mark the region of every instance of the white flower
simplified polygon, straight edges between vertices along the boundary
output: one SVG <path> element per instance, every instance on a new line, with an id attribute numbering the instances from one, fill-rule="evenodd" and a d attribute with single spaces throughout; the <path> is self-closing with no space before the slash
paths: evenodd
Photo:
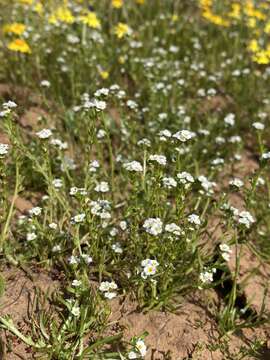
<path id="1" fill-rule="evenodd" d="M 36 233 L 32 232 L 31 233 L 27 233 L 26 237 L 27 241 L 31 241 L 36 239 L 37 237 Z"/>
<path id="2" fill-rule="evenodd" d="M 258 177 L 256 181 L 256 186 L 263 185 L 261 186 L 265 185 L 265 181 L 262 177 Z"/>
<path id="3" fill-rule="evenodd" d="M 52 131 L 49 129 L 43 129 L 35 134 L 37 135 L 37 136 L 42 139 L 46 139 L 50 137 L 51 135 L 52 137 Z"/>
<path id="4" fill-rule="evenodd" d="M 84 221 L 86 215 L 84 214 L 86 213 L 83 213 L 79 214 L 73 217 L 72 220 L 74 223 L 80 223 Z"/>
<path id="5" fill-rule="evenodd" d="M 177 186 L 177 182 L 173 179 L 175 178 L 169 177 L 165 177 L 162 179 L 163 185 L 164 187 L 169 189 L 174 188 Z"/>
<path id="6" fill-rule="evenodd" d="M 162 230 L 163 224 L 160 218 L 150 218 L 146 220 L 145 221 L 143 225 L 143 229 L 144 228 L 146 232 L 152 235 L 156 236 L 162 233 Z"/>
<path id="7" fill-rule="evenodd" d="M 211 165 L 216 166 L 224 164 L 224 159 L 222 158 L 217 158 L 211 161 Z"/>
<path id="8" fill-rule="evenodd" d="M 165 231 L 166 231 L 173 234 L 177 236 L 180 236 L 181 234 L 181 229 L 178 225 L 174 223 L 170 223 L 165 226 Z"/>
<path id="9" fill-rule="evenodd" d="M 109 232 L 110 236 L 112 236 L 113 237 L 117 235 L 118 233 L 118 229 L 115 227 L 114 227 L 110 230 L 110 234 Z"/>
<path id="10" fill-rule="evenodd" d="M 224 119 L 225 124 L 230 126 L 234 126 L 235 124 L 235 114 L 231 113 L 229 113 Z"/>
<path id="11" fill-rule="evenodd" d="M 221 256 L 222 256 L 224 260 L 228 262 L 230 259 L 230 255 L 232 252 L 232 250 L 230 248 L 227 244 L 220 244 L 219 247 L 221 251 Z"/>
<path id="12" fill-rule="evenodd" d="M 241 211 L 238 216 L 239 217 L 238 220 L 239 223 L 244 225 L 248 228 L 250 228 L 251 224 L 255 222 L 255 220 L 251 214 L 247 211 Z"/>
<path id="13" fill-rule="evenodd" d="M 4 103 L 3 102 L 3 106 L 2 104 L 3 108 L 7 110 L 8 109 L 12 109 L 17 107 L 17 104 L 13 101 L 10 100 L 8 101 Z"/>
<path id="14" fill-rule="evenodd" d="M 76 306 L 73 306 L 72 310 L 71 308 L 71 313 L 76 317 L 78 317 L 80 314 L 80 307 Z"/>
<path id="15" fill-rule="evenodd" d="M 137 359 L 139 356 L 139 354 L 133 351 L 130 351 L 128 354 L 128 359 Z"/>
<path id="16" fill-rule="evenodd" d="M 112 245 L 112 249 L 115 253 L 122 254 L 123 252 L 123 250 L 120 244 L 118 243 L 116 243 Z"/>
<path id="17" fill-rule="evenodd" d="M 100 88 L 102 89 L 98 89 L 94 94 L 95 97 L 106 96 L 108 96 L 109 92 L 109 89 L 105 88 Z"/>
<path id="18" fill-rule="evenodd" d="M 70 256 L 68 260 L 69 264 L 73 265 L 78 264 L 79 260 L 77 259 L 79 258 L 73 255 L 71 256 Z"/>
<path id="19" fill-rule="evenodd" d="M 141 265 L 143 268 L 141 275 L 143 279 L 145 279 L 149 276 L 156 274 L 157 270 L 157 268 L 159 264 L 156 260 L 148 259 L 146 259 L 141 262 Z"/>
<path id="20" fill-rule="evenodd" d="M 227 244 L 220 244 L 219 247 L 222 252 L 226 252 L 231 253 L 232 251 L 230 248 Z"/>
<path id="21" fill-rule="evenodd" d="M 55 138 L 56 139 L 52 139 L 50 142 L 50 144 L 54 145 L 55 146 L 59 147 L 60 150 L 64 150 L 68 148 L 68 146 L 67 142 L 63 142 L 59 139 Z"/>
<path id="22" fill-rule="evenodd" d="M 106 108 L 106 102 L 104 101 L 100 101 L 96 99 L 93 100 L 93 105 L 96 109 L 98 111 L 105 110 Z"/>
<path id="23" fill-rule="evenodd" d="M 50 228 L 54 230 L 57 229 L 57 224 L 55 223 L 50 223 L 49 225 L 49 229 Z"/>
<path id="24" fill-rule="evenodd" d="M 38 207 L 33 207 L 33 208 L 29 210 L 30 217 L 31 216 L 35 216 L 33 215 L 37 216 L 41 214 L 42 210 L 42 208 Z"/>
<path id="25" fill-rule="evenodd" d="M 61 246 L 60 245 L 56 245 L 52 248 L 52 252 L 57 252 L 61 251 Z"/>
<path id="26" fill-rule="evenodd" d="M 79 280 L 76 279 L 72 281 L 72 286 L 77 287 L 81 286 L 82 282 Z"/>
<path id="27" fill-rule="evenodd" d="M 116 297 L 117 295 L 117 293 L 115 292 L 105 292 L 104 295 L 104 297 L 110 300 Z"/>
<path id="28" fill-rule="evenodd" d="M 198 215 L 194 214 L 192 214 L 188 216 L 188 222 L 190 222 L 192 224 L 198 225 L 198 227 L 201 223 L 201 221 Z"/>
<path id="29" fill-rule="evenodd" d="M 40 86 L 47 88 L 49 88 L 51 84 L 50 83 L 48 80 L 43 80 L 40 82 Z"/>
<path id="30" fill-rule="evenodd" d="M 106 131 L 102 129 L 100 129 L 97 133 L 97 138 L 100 139 L 104 138 L 106 135 Z"/>
<path id="31" fill-rule="evenodd" d="M 120 221 L 119 225 L 121 229 L 121 230 L 125 231 L 127 228 L 127 222 L 125 221 Z"/>
<path id="32" fill-rule="evenodd" d="M 165 141 L 169 139 L 169 137 L 170 139 L 172 135 L 171 131 L 170 131 L 166 129 L 164 130 L 163 130 L 159 132 L 159 136 L 161 141 Z"/>
<path id="33" fill-rule="evenodd" d="M 82 254 L 81 256 L 84 262 L 89 265 L 89 264 L 93 262 L 93 261 L 92 257 L 87 254 Z"/>
<path id="34" fill-rule="evenodd" d="M 110 204 L 108 201 L 104 200 L 98 200 L 96 201 L 91 201 L 90 203 L 91 209 L 91 213 L 98 216 L 102 219 L 110 219 L 111 217 L 110 213 L 107 211 L 110 210 Z"/>
<path id="35" fill-rule="evenodd" d="M 182 172 L 177 174 L 177 178 L 179 179 L 180 183 L 185 184 L 189 183 L 193 183 L 194 182 L 194 178 L 193 177 L 190 173 L 186 172 Z"/>
<path id="36" fill-rule="evenodd" d="M 259 122 L 255 122 L 251 125 L 257 130 L 264 130 L 265 126 L 263 123 Z"/>
<path id="37" fill-rule="evenodd" d="M 195 137 L 196 135 L 195 133 L 188 130 L 182 130 L 180 131 L 179 131 L 173 135 L 173 137 L 181 141 L 181 142 L 185 142 Z"/>
<path id="38" fill-rule="evenodd" d="M 87 192 L 85 188 L 83 188 L 71 187 L 70 190 L 69 194 L 72 196 L 76 195 L 77 194 L 83 195 L 83 196 L 87 195 Z"/>
<path id="39" fill-rule="evenodd" d="M 117 285 L 114 281 L 108 282 L 110 281 L 104 281 L 106 282 L 101 282 L 100 287 L 99 285 L 99 289 L 102 293 L 103 292 L 105 298 L 110 299 L 111 299 L 117 296 L 117 293 L 114 291 L 111 290 L 115 290 L 119 287 Z"/>
<path id="40" fill-rule="evenodd" d="M 205 191 L 211 194 L 212 192 L 213 194 L 213 192 L 212 188 L 216 186 L 216 183 L 214 182 L 209 181 L 205 176 L 199 176 L 198 179 L 200 181 L 201 185 Z"/>
<path id="41" fill-rule="evenodd" d="M 138 147 L 139 146 L 143 146 L 150 147 L 151 145 L 150 139 L 149 141 L 147 138 L 144 138 L 140 140 L 137 142 Z"/>
<path id="42" fill-rule="evenodd" d="M 138 339 L 140 340 L 137 340 L 136 344 L 136 348 L 140 353 L 140 354 L 143 358 L 146 354 L 147 350 L 147 348 L 143 340 L 142 339 Z"/>
<path id="43" fill-rule="evenodd" d="M 78 44 L 80 42 L 80 38 L 72 34 L 68 34 L 67 37 L 67 42 L 71 44 Z"/>
<path id="44" fill-rule="evenodd" d="M 92 160 L 89 166 L 89 171 L 92 172 L 96 172 L 97 170 L 100 166 L 99 162 L 97 160 L 93 160 L 93 162 Z"/>
<path id="45" fill-rule="evenodd" d="M 144 171 L 143 170 L 143 168 L 141 164 L 137 161 L 130 161 L 132 162 L 128 162 L 124 164 L 123 165 L 124 168 L 129 171 L 140 172 Z"/>
<path id="46" fill-rule="evenodd" d="M 224 260 L 228 262 L 230 259 L 230 253 L 226 252 L 222 252 L 221 255 Z"/>
<path id="47" fill-rule="evenodd" d="M 267 152 L 262 154 L 262 159 L 263 159 L 265 160 L 270 159 L 270 152 Z"/>
<path id="48" fill-rule="evenodd" d="M 244 185 L 243 181 L 237 178 L 234 178 L 234 179 L 229 182 L 229 184 L 232 186 L 236 186 L 234 187 L 240 188 L 244 186 Z"/>
<path id="49" fill-rule="evenodd" d="M 53 180 L 52 183 L 53 186 L 58 189 L 59 187 L 60 189 L 63 185 L 63 183 L 61 179 L 57 178 Z"/>
<path id="50" fill-rule="evenodd" d="M 163 155 L 150 155 L 149 160 L 151 161 L 155 161 L 159 163 L 161 165 L 165 166 L 167 162 L 167 160 L 165 156 Z"/>
<path id="51" fill-rule="evenodd" d="M 240 143 L 242 140 L 240 136 L 236 135 L 235 136 L 231 136 L 228 140 L 229 142 L 234 143 Z"/>
<path id="52" fill-rule="evenodd" d="M 9 149 L 9 145 L 7 144 L 0 143 L 0 155 L 5 155 L 7 154 Z"/>
<path id="53" fill-rule="evenodd" d="M 104 193 L 109 191 L 109 186 L 107 182 L 104 181 L 100 182 L 100 183 L 96 185 L 95 190 L 96 192 L 100 192 Z"/>
<path id="54" fill-rule="evenodd" d="M 216 269 L 211 269 L 213 270 L 208 271 L 210 270 L 205 270 L 204 272 L 200 273 L 200 276 L 199 277 L 202 283 L 209 283 L 213 282 L 213 274 L 215 273 Z"/>

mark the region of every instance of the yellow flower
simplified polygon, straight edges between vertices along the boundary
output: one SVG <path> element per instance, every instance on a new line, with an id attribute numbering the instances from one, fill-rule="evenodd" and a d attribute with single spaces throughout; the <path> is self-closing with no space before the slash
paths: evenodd
<path id="1" fill-rule="evenodd" d="M 124 64 L 126 60 L 125 56 L 119 56 L 118 61 L 120 64 Z"/>
<path id="2" fill-rule="evenodd" d="M 33 4 L 33 0 L 19 0 L 19 3 L 27 5 L 32 5 Z"/>
<path id="3" fill-rule="evenodd" d="M 266 34 L 270 34 L 270 21 L 268 21 L 265 26 L 264 31 Z"/>
<path id="4" fill-rule="evenodd" d="M 9 50 L 23 53 L 27 53 L 30 54 L 31 52 L 31 50 L 29 46 L 26 42 L 25 40 L 21 39 L 16 39 L 12 41 L 11 41 L 7 46 Z"/>
<path id="5" fill-rule="evenodd" d="M 172 22 L 174 22 L 178 21 L 179 17 L 179 16 L 175 14 L 171 16 L 173 17 L 171 18 Z"/>
<path id="6" fill-rule="evenodd" d="M 123 0 L 112 0 L 112 6 L 115 8 L 121 8 L 123 5 Z"/>
<path id="7" fill-rule="evenodd" d="M 64 6 L 61 6 L 56 9 L 56 10 L 49 18 L 49 22 L 54 24 L 55 23 L 58 21 L 65 23 L 72 24 L 75 20 L 75 19 L 71 12 L 68 8 Z"/>
<path id="8" fill-rule="evenodd" d="M 84 15 L 80 16 L 80 18 L 79 18 L 83 23 L 87 25 L 91 28 L 92 28 L 96 29 L 101 27 L 101 26 L 100 22 L 95 13 L 90 11 L 91 12 L 88 12 Z"/>
<path id="9" fill-rule="evenodd" d="M 259 64 L 265 65 L 270 63 L 270 57 L 267 51 L 263 50 L 257 53 L 252 57 L 253 61 L 254 61 Z"/>
<path id="10" fill-rule="evenodd" d="M 8 24 L 3 27 L 3 32 L 6 33 L 12 33 L 18 35 L 19 35 L 23 34 L 26 28 L 27 27 L 23 24 L 19 23 L 11 23 L 13 24 Z"/>
<path id="11" fill-rule="evenodd" d="M 218 15 L 216 15 L 213 13 L 208 9 L 203 12 L 203 17 L 216 25 L 221 26 L 228 27 L 230 24 L 230 22 Z"/>
<path id="12" fill-rule="evenodd" d="M 251 40 L 248 46 L 248 48 L 250 51 L 255 53 L 259 51 L 259 47 L 258 42 L 256 39 L 252 39 L 254 40 Z"/>
<path id="13" fill-rule="evenodd" d="M 119 22 L 116 26 L 114 30 L 114 31 L 116 35 L 119 39 L 123 38 L 124 36 L 130 33 L 130 29 L 128 25 L 121 22 Z"/>
<path id="14" fill-rule="evenodd" d="M 232 9 L 230 13 L 227 15 L 233 18 L 239 19 L 241 14 L 241 8 L 240 4 L 237 3 L 233 3 L 232 5 Z"/>
<path id="15" fill-rule="evenodd" d="M 34 11 L 40 15 L 43 13 L 44 9 L 42 3 L 36 3 L 34 7 Z"/>
<path id="16" fill-rule="evenodd" d="M 145 0 L 136 0 L 136 3 L 140 5 L 143 5 L 145 2 Z"/>
<path id="17" fill-rule="evenodd" d="M 109 75 L 109 72 L 107 71 L 100 71 L 100 74 L 101 78 L 105 80 L 108 79 Z"/>
<path id="18" fill-rule="evenodd" d="M 256 19 L 254 18 L 249 18 L 247 22 L 247 26 L 251 28 L 255 28 L 256 26 Z"/>

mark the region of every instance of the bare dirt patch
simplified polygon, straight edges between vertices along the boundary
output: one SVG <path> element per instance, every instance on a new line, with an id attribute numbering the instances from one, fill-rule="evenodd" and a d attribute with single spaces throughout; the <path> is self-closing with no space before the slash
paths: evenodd
<path id="1" fill-rule="evenodd" d="M 57 286 L 57 282 L 52 280 L 45 272 L 36 274 L 30 272 L 28 276 L 23 270 L 16 268 L 7 268 L 2 271 L 2 276 L 5 281 L 5 290 L 4 294 L 0 299 L 0 312 L 1 316 L 10 315 L 14 323 L 21 332 L 25 335 L 27 335 L 29 328 L 30 314 L 30 310 L 35 294 L 35 289 L 39 289 L 44 293 L 54 290 Z M 24 343 L 14 336 L 9 333 L 2 331 L 0 336 L 4 349 L 3 359 L 8 360 L 27 359 L 33 359 L 33 355 Z M 9 353 L 8 347 L 10 346 L 12 353 Z"/>

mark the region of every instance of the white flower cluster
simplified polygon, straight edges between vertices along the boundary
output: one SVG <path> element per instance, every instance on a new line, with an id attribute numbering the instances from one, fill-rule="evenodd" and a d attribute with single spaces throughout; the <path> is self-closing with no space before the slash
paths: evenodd
<path id="1" fill-rule="evenodd" d="M 9 149 L 9 145 L 8 144 L 0 143 L 0 156 L 6 155 L 7 154 Z"/>
<path id="2" fill-rule="evenodd" d="M 145 356 L 147 352 L 147 348 L 143 340 L 142 339 L 138 339 L 135 344 L 135 346 L 134 350 L 130 351 L 128 354 L 128 359 L 137 359 Z"/>
<path id="3" fill-rule="evenodd" d="M 224 260 L 228 262 L 230 260 L 230 256 L 232 252 L 232 251 L 228 245 L 226 244 L 220 244 L 219 247 L 221 252 L 221 256 L 222 256 Z"/>
<path id="4" fill-rule="evenodd" d="M 82 223 L 85 219 L 86 216 L 85 213 L 80 213 L 82 214 L 75 215 L 75 216 L 71 218 L 71 222 L 74 224 Z"/>
<path id="5" fill-rule="evenodd" d="M 213 190 L 214 187 L 216 187 L 216 183 L 214 182 L 209 181 L 205 176 L 202 175 L 198 177 L 199 182 L 200 182 L 202 187 L 206 193 L 208 195 L 212 195 L 214 191 Z"/>
<path id="6" fill-rule="evenodd" d="M 178 225 L 174 223 L 169 223 L 171 224 L 166 224 L 165 229 L 165 231 L 170 233 L 176 236 L 180 236 L 183 233 L 181 229 Z"/>
<path id="7" fill-rule="evenodd" d="M 99 217 L 104 220 L 107 220 L 111 218 L 110 209 L 111 211 L 110 202 L 106 200 L 98 200 L 96 201 L 91 201 L 90 204 L 91 210 L 91 214 L 95 215 Z"/>
<path id="8" fill-rule="evenodd" d="M 11 110 L 16 108 L 17 106 L 18 105 L 14 102 L 9 100 L 9 101 L 2 104 L 2 106 L 4 110 L 2 111 L 0 111 L 0 118 L 2 118 L 6 116 L 11 113 Z"/>
<path id="9" fill-rule="evenodd" d="M 118 287 L 116 283 L 114 281 L 108 282 L 110 281 L 104 281 L 103 283 L 102 281 L 99 287 L 99 290 L 103 293 L 104 297 L 108 299 L 112 299 L 116 297 L 117 296 L 117 292 L 115 291 Z"/>
<path id="10" fill-rule="evenodd" d="M 182 142 L 185 142 L 194 138 L 196 135 L 195 133 L 188 130 L 182 130 L 180 131 L 179 131 L 173 135 L 173 139 L 174 138 Z"/>
<path id="11" fill-rule="evenodd" d="M 244 184 L 242 180 L 237 178 L 232 179 L 229 183 L 229 185 L 233 186 L 237 188 L 240 188 L 244 186 Z"/>
<path id="12" fill-rule="evenodd" d="M 262 157 L 263 160 L 267 160 L 270 159 L 270 151 L 268 152 L 263 153 L 261 157 Z"/>
<path id="13" fill-rule="evenodd" d="M 154 154 L 156 155 L 151 155 L 149 156 L 149 160 L 152 161 L 156 162 L 161 165 L 164 166 L 166 165 L 167 161 L 166 157 L 164 155 L 160 155 Z"/>
<path id="14" fill-rule="evenodd" d="M 81 262 L 84 263 L 88 264 L 88 265 L 93 262 L 93 258 L 87 254 L 82 254 L 81 257 L 78 257 L 73 255 L 69 257 L 68 262 L 71 265 L 75 265 Z"/>
<path id="15" fill-rule="evenodd" d="M 109 192 L 110 188 L 109 190 L 109 184 L 107 183 L 108 182 L 102 181 L 96 185 L 95 190 L 96 192 L 100 192 L 104 193 Z"/>
<path id="16" fill-rule="evenodd" d="M 201 221 L 199 216 L 195 214 L 192 214 L 188 216 L 188 222 L 197 226 L 200 226 L 201 225 Z"/>
<path id="17" fill-rule="evenodd" d="M 175 179 L 171 177 L 164 177 L 162 180 L 163 186 L 168 189 L 171 189 L 177 187 L 177 183 Z"/>
<path id="18" fill-rule="evenodd" d="M 143 227 L 147 233 L 152 234 L 150 235 L 156 236 L 162 233 L 163 229 L 163 224 L 160 218 L 149 218 L 144 221 Z"/>
<path id="19" fill-rule="evenodd" d="M 32 216 L 37 216 L 41 214 L 42 210 L 42 208 L 38 207 L 33 207 L 33 208 L 29 210 L 29 215 Z"/>
<path id="20" fill-rule="evenodd" d="M 141 262 L 141 265 L 143 269 L 141 273 L 142 278 L 145 279 L 150 276 L 152 276 L 156 274 L 157 270 L 157 268 L 159 264 L 156 260 L 148 259 L 146 259 Z"/>
<path id="21" fill-rule="evenodd" d="M 85 188 L 83 188 L 71 187 L 69 193 L 72 196 L 74 196 L 78 194 L 84 196 L 88 195 L 87 194 L 87 192 Z"/>
<path id="22" fill-rule="evenodd" d="M 204 270 L 201 274 L 200 272 L 199 278 L 202 283 L 205 284 L 213 282 L 213 277 L 215 272 L 216 274 L 216 270 L 217 269 L 213 268 L 210 270 Z"/>
<path id="23" fill-rule="evenodd" d="M 186 172 L 182 172 L 177 174 L 177 178 L 178 178 L 180 183 L 186 185 L 190 185 L 188 184 L 194 183 L 194 179 L 192 175 L 190 173 Z"/>
<path id="24" fill-rule="evenodd" d="M 52 136 L 52 131 L 49 129 L 43 129 L 36 133 L 36 135 L 41 139 L 47 139 Z"/>
<path id="25" fill-rule="evenodd" d="M 130 161 L 132 162 L 128 162 L 124 164 L 123 165 L 123 166 L 126 170 L 134 172 L 142 172 L 143 170 L 143 168 L 140 162 L 136 161 Z"/>

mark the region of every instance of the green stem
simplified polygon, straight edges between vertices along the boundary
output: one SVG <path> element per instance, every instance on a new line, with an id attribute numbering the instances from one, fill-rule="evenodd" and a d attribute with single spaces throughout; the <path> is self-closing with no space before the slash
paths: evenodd
<path id="1" fill-rule="evenodd" d="M 0 250 L 2 250 L 2 247 L 5 241 L 10 224 L 12 217 L 14 207 L 16 199 L 18 195 L 19 185 L 19 166 L 17 161 L 16 166 L 16 180 L 14 192 L 13 196 L 9 210 L 5 225 L 1 234 L 0 246 Z"/>

